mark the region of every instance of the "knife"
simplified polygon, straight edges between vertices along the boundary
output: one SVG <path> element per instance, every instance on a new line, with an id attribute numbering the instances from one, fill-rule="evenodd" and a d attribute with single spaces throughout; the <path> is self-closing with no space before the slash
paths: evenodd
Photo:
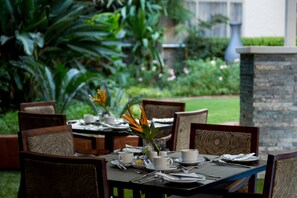
<path id="1" fill-rule="evenodd" d="M 147 176 L 155 174 L 157 171 L 158 170 L 151 172 L 136 178 L 133 179 L 129 181 L 131 182 L 135 182 L 142 179 L 143 178 L 147 177 Z"/>
<path id="2" fill-rule="evenodd" d="M 225 166 L 232 166 L 236 167 L 251 168 L 255 166 L 250 166 L 242 164 L 230 163 L 220 160 L 216 161 L 214 161 L 212 162 L 218 165 Z"/>

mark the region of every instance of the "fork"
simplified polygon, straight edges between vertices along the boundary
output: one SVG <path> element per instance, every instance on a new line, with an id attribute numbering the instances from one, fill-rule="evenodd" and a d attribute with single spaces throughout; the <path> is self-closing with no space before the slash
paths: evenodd
<path id="1" fill-rule="evenodd" d="M 189 173 L 189 171 L 195 168 L 195 166 L 187 167 L 189 168 L 182 166 L 180 166 L 180 169 L 185 173 Z"/>

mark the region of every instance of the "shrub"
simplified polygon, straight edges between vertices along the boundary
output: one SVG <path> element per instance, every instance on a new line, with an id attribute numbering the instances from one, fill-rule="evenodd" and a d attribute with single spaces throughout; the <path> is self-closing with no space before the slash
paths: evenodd
<path id="1" fill-rule="evenodd" d="M 146 84 L 140 84 L 137 86 L 133 86 L 127 89 L 126 91 L 128 95 L 133 96 L 139 96 L 142 98 L 153 98 L 170 97 L 171 95 L 170 91 L 166 89 L 162 89 L 158 87 L 148 87 L 144 85 Z"/>
<path id="2" fill-rule="evenodd" d="M 15 134 L 19 131 L 18 124 L 18 120 L 17 111 L 10 111 L 0 116 L 0 134 Z"/>
<path id="3" fill-rule="evenodd" d="M 246 46 L 283 46 L 284 44 L 284 38 L 282 37 L 257 37 L 253 38 L 242 38 L 243 45 Z"/>
<path id="4" fill-rule="evenodd" d="M 168 85 L 170 90 L 172 91 L 173 96 L 191 96 L 214 95 L 239 94 L 239 63 L 232 64 L 228 65 L 220 59 L 216 58 L 217 59 L 209 59 L 205 61 L 201 60 L 187 60 L 185 63 L 185 73 L 174 80 Z"/>
<path id="5" fill-rule="evenodd" d="M 187 54 L 187 58 L 190 59 L 205 59 L 214 57 L 223 59 L 224 58 L 224 54 L 229 42 L 229 38 L 224 38 L 212 37 L 207 38 L 199 36 L 192 35 L 192 36 L 187 38 L 186 43 L 188 53 Z M 246 38 L 244 37 L 241 39 L 244 46 L 283 46 L 284 44 L 284 39 L 281 37 L 262 37 Z"/>

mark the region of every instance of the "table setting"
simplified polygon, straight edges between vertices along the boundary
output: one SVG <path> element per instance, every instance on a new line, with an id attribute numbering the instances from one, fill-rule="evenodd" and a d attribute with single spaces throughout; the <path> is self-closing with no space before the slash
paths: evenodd
<path id="1" fill-rule="evenodd" d="M 95 116 L 90 114 L 86 114 L 82 119 L 74 120 L 69 120 L 67 123 L 72 125 L 74 129 L 79 129 L 84 130 L 82 129 L 89 130 L 100 130 L 104 131 L 117 130 L 129 130 L 129 125 L 125 120 L 121 118 L 111 117 L 107 117 L 107 119 L 100 119 L 99 116 Z"/>
<path id="2" fill-rule="evenodd" d="M 205 172 L 203 169 L 208 166 L 215 170 L 217 166 L 222 167 L 226 167 L 229 169 L 219 168 L 227 171 L 228 172 L 237 168 L 243 168 L 247 169 L 254 168 L 258 165 L 230 163 L 224 160 L 226 159 L 230 159 L 245 160 L 251 158 L 255 159 L 254 153 L 233 155 L 227 154 L 219 156 L 201 155 L 197 149 L 185 149 L 179 152 L 166 151 L 153 152 L 152 156 L 144 157 L 144 154 L 140 152 L 135 153 L 127 151 L 120 151 L 117 153 L 118 159 L 110 161 L 114 168 L 118 168 L 123 171 L 130 169 L 140 170 L 139 172 L 144 174 L 139 179 L 133 178 L 130 182 L 143 183 L 161 179 L 162 179 L 166 182 L 171 183 L 198 183 L 205 184 L 222 178 L 221 173 L 211 172 Z M 130 157 L 124 158 L 120 156 L 127 154 Z M 129 144 L 127 148 L 134 149 Z M 141 147 L 136 147 L 136 149 L 141 149 Z M 121 164 L 124 168 L 117 165 Z"/>

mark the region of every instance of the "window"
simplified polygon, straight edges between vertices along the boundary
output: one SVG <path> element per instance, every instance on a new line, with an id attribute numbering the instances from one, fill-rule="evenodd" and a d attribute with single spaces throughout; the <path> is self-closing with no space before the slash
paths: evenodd
<path id="1" fill-rule="evenodd" d="M 193 25 L 197 24 L 198 20 L 198 19 L 203 20 L 208 20 L 210 19 L 212 15 L 217 15 L 219 14 L 225 16 L 229 18 L 230 22 L 241 22 L 242 20 L 242 1 L 244 0 L 185 0 L 185 4 L 188 9 L 192 12 L 195 17 L 189 22 Z M 217 24 L 219 25 L 215 25 L 212 29 L 208 30 L 205 31 L 205 35 L 208 36 L 214 36 L 225 37 L 230 35 L 230 29 L 228 24 Z"/>

